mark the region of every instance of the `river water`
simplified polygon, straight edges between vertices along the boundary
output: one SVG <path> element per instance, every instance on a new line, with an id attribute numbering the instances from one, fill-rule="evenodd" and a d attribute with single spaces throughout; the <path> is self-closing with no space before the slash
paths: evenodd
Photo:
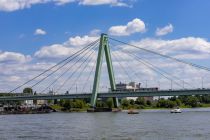
<path id="1" fill-rule="evenodd" d="M 138 114 L 130 115 L 125 112 L 115 113 L 63 113 L 41 114 L 15 115 L 4 115 L 0 116 L 0 140 L 17 140 L 15 139 L 22 140 L 71 140 L 75 139 L 94 140 L 152 140 L 166 140 L 170 139 L 185 140 L 210 140 L 210 108 L 201 108 L 199 109 L 183 109 L 183 113 L 179 114 L 170 114 L 170 110 L 143 110 Z"/>

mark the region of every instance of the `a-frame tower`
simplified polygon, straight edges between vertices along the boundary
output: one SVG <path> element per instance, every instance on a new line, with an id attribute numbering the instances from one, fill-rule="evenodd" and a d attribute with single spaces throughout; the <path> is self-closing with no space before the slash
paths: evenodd
<path id="1" fill-rule="evenodd" d="M 98 49 L 98 54 L 96 67 L 94 81 L 92 92 L 91 103 L 91 108 L 95 108 L 96 106 L 97 96 L 99 88 L 100 79 L 101 73 L 102 64 L 104 55 L 105 53 L 105 56 L 108 72 L 110 84 L 111 90 L 114 91 L 116 90 L 115 80 L 114 75 L 112 61 L 110 51 L 108 40 L 108 38 L 107 34 L 101 34 L 99 50 Z M 114 107 L 117 108 L 118 108 L 118 100 L 117 98 L 113 98 L 114 103 Z"/>

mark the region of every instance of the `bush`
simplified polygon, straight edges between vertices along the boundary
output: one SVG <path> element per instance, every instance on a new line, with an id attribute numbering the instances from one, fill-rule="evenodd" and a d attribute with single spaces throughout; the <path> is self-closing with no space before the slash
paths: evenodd
<path id="1" fill-rule="evenodd" d="M 136 104 L 145 106 L 146 102 L 145 104 L 145 101 L 143 97 L 138 97 L 135 102 Z"/>
<path id="2" fill-rule="evenodd" d="M 147 100 L 146 103 L 149 107 L 150 106 L 152 105 L 152 102 L 149 100 Z"/>
<path id="3" fill-rule="evenodd" d="M 187 98 L 186 105 L 188 105 L 192 107 L 197 107 L 198 105 L 198 99 L 194 96 L 190 96 Z"/>

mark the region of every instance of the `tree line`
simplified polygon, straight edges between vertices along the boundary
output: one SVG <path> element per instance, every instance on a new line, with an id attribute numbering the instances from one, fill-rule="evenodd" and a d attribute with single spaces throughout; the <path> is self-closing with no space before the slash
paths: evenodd
<path id="1" fill-rule="evenodd" d="M 134 99 L 130 99 L 122 98 L 124 99 L 119 99 L 120 107 L 120 108 L 125 109 L 130 109 L 132 108 L 137 109 L 156 108 L 171 108 L 179 106 L 180 107 L 204 107 L 207 105 L 209 105 L 210 107 L 210 95 L 203 95 L 201 96 L 182 96 L 166 98 L 162 98 L 151 101 L 149 100 L 145 100 L 145 98 L 143 97 L 138 97 L 135 101 Z M 81 109 L 88 108 L 90 107 L 89 100 L 87 99 L 72 99 L 66 100 L 68 99 L 65 100 L 61 100 L 57 103 L 63 108 L 61 109 L 65 110 L 65 111 L 73 109 Z M 102 99 L 97 101 L 96 103 L 96 107 L 103 108 L 112 108 L 114 107 L 114 103 L 112 98 L 108 98 L 106 99 Z"/>

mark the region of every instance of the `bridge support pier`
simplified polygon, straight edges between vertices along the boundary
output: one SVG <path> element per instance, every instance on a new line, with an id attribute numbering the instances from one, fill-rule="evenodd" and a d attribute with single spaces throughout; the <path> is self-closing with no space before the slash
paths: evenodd
<path id="1" fill-rule="evenodd" d="M 96 108 L 97 94 L 98 94 L 100 78 L 101 74 L 102 62 L 103 62 L 104 52 L 105 54 L 105 55 L 107 66 L 109 78 L 111 89 L 113 91 L 117 90 L 116 89 L 115 81 L 114 76 L 113 67 L 112 63 L 110 50 L 108 42 L 108 36 L 105 34 L 101 34 L 99 50 L 98 49 L 98 54 L 96 67 L 94 81 L 92 93 L 91 100 L 91 107 L 92 109 Z M 114 102 L 114 107 L 117 108 L 119 107 L 118 100 L 118 98 L 113 98 Z"/>

